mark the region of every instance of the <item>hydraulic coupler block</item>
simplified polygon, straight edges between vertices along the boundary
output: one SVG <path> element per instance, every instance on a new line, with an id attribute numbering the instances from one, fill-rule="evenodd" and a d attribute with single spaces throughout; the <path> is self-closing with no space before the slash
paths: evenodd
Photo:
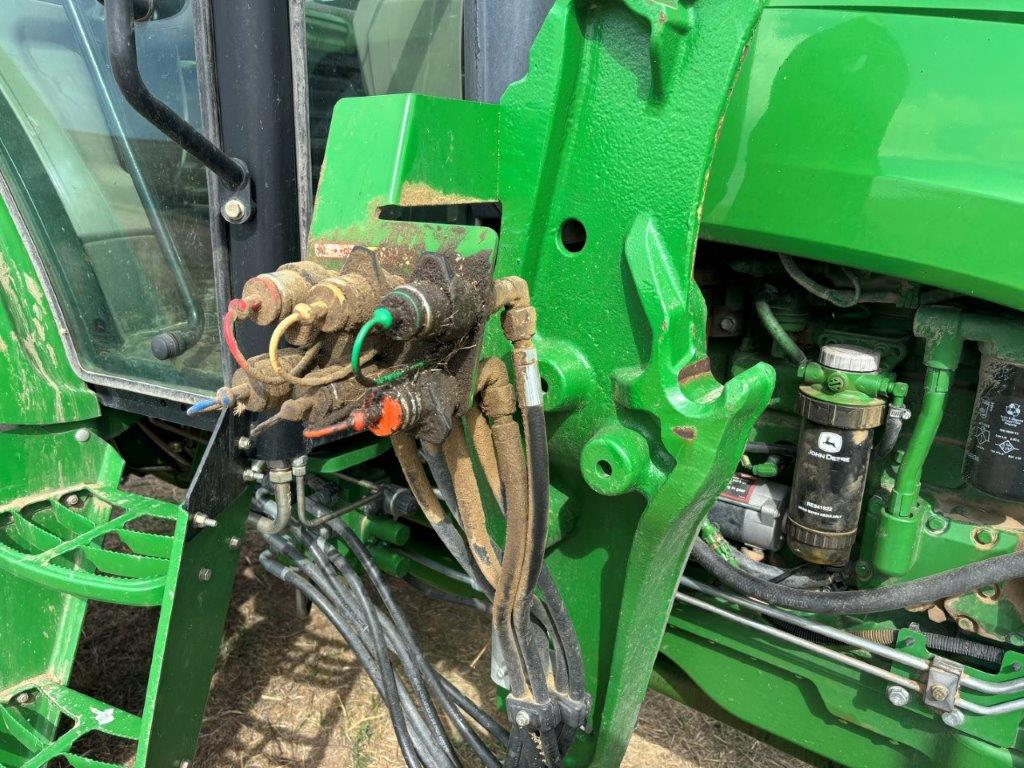
<path id="1" fill-rule="evenodd" d="M 800 386 L 799 408 L 803 419 L 796 455 L 796 462 L 786 529 L 790 550 L 806 561 L 823 565 L 840 566 L 849 560 L 856 535 L 866 483 L 873 431 L 883 422 L 886 402 L 873 394 L 867 394 L 854 384 L 861 379 L 870 381 L 878 378 L 879 354 L 868 349 L 843 345 L 827 345 L 821 349 L 819 360 L 820 382 Z"/>
<path id="2" fill-rule="evenodd" d="M 1018 501 L 1024 500 L 1024 363 L 991 356 L 983 356 L 980 371 L 978 388 L 965 456 L 964 475 L 966 480 L 981 491 L 1003 499 Z"/>

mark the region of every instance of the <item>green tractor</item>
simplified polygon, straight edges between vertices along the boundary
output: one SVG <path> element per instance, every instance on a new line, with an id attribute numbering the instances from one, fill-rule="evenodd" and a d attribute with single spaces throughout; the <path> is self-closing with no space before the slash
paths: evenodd
<path id="1" fill-rule="evenodd" d="M 819 765 L 1005 767 L 1024 765 L 1024 237 L 1024 6 L 1012 3 L 630 0 L 18 0 L 0 18 L 0 767 L 114 768 L 81 747 L 97 734 L 129 743 L 139 768 L 192 768 L 246 527 L 264 543 L 259 565 L 337 628 L 376 687 L 408 766 L 616 766 L 622 759 L 648 688 L 654 688 Z M 391 589 L 402 578 L 437 596 L 484 604 L 491 624 L 490 669 L 499 715 L 471 700 L 429 664 Z M 122 710 L 69 683 L 86 611 L 99 601 L 159 614 L 142 711 Z M 181 506 L 124 488 L 126 475 L 155 475 L 187 489 Z"/>

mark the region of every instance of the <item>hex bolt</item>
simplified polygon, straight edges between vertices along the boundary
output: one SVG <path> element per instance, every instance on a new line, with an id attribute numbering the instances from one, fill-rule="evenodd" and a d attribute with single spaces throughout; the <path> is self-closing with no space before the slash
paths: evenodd
<path id="1" fill-rule="evenodd" d="M 33 701 L 33 696 L 28 692 L 20 692 L 14 699 L 14 703 L 19 706 L 24 706 L 29 704 Z"/>
<path id="2" fill-rule="evenodd" d="M 737 321 L 735 317 L 731 315 L 724 315 L 719 322 L 719 328 L 724 331 L 729 332 L 736 330 L 737 326 Z"/>
<path id="3" fill-rule="evenodd" d="M 197 528 L 213 528 L 217 527 L 217 520 L 202 513 L 195 513 L 192 517 L 192 525 Z"/>
<path id="4" fill-rule="evenodd" d="M 950 711 L 942 713 L 941 718 L 944 724 L 950 727 L 955 728 L 961 726 L 965 719 L 965 715 L 959 710 L 954 709 Z"/>
<path id="5" fill-rule="evenodd" d="M 886 693 L 887 697 L 890 703 L 898 707 L 906 706 L 910 700 L 910 695 L 906 688 L 895 685 L 887 686 Z"/>
<path id="6" fill-rule="evenodd" d="M 929 695 L 934 701 L 943 702 L 949 697 L 949 691 L 947 687 L 942 685 L 933 685 L 929 690 Z"/>
<path id="7" fill-rule="evenodd" d="M 225 201 L 221 209 L 222 216 L 227 221 L 233 223 L 239 223 L 245 220 L 248 214 L 247 208 L 243 202 L 237 198 L 232 197 Z"/>
<path id="8" fill-rule="evenodd" d="M 239 451 L 247 452 L 251 450 L 253 446 L 253 442 L 251 438 L 247 436 L 243 436 L 238 439 L 237 444 Z"/>
<path id="9" fill-rule="evenodd" d="M 957 626 L 963 631 L 972 632 L 975 630 L 975 623 L 969 616 L 959 616 L 956 621 Z"/>
<path id="10" fill-rule="evenodd" d="M 68 494 L 63 500 L 64 505 L 70 507 L 77 507 L 81 502 L 80 497 L 76 494 Z"/>
<path id="11" fill-rule="evenodd" d="M 92 434 L 91 431 L 85 428 L 80 428 L 75 432 L 74 436 L 76 441 L 80 443 L 85 443 L 90 439 Z"/>
<path id="12" fill-rule="evenodd" d="M 228 539 L 227 543 L 230 550 L 238 550 L 241 545 L 241 540 L 238 536 L 233 536 Z"/>
<path id="13" fill-rule="evenodd" d="M 947 521 L 941 515 L 933 514 L 927 518 L 925 525 L 928 531 L 935 533 L 942 533 L 948 526 Z"/>
<path id="14" fill-rule="evenodd" d="M 189 760 L 180 760 L 177 764 L 177 768 L 190 768 L 191 764 Z"/>
<path id="15" fill-rule="evenodd" d="M 525 711 L 519 711 L 515 717 L 515 722 L 517 726 L 521 728 L 525 728 L 529 726 L 530 722 L 530 715 Z"/>
<path id="16" fill-rule="evenodd" d="M 205 567 L 200 569 L 198 573 L 198 577 L 199 581 L 204 582 L 209 582 L 212 578 L 213 574 L 211 569 Z"/>
<path id="17" fill-rule="evenodd" d="M 988 528 L 975 528 L 972 534 L 974 541 L 979 545 L 983 547 L 991 546 L 996 542 L 997 538 L 996 534 Z"/>

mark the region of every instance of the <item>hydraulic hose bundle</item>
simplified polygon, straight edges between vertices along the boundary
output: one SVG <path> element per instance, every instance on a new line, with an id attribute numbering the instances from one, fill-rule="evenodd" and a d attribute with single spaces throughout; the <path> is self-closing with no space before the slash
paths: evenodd
<path id="1" fill-rule="evenodd" d="M 367 256 L 341 276 L 302 262 L 253 279 L 224 319 L 224 337 L 239 366 L 233 386 L 195 407 L 197 411 L 231 407 L 278 411 L 250 432 L 250 439 L 281 419 L 304 422 L 303 435 L 312 445 L 366 431 L 391 440 L 409 489 L 434 532 L 491 605 L 495 668 L 505 670 L 499 684 L 507 690 L 508 731 L 481 714 L 428 666 L 366 548 L 335 512 L 310 517 L 304 491 L 305 461 L 291 463 L 298 520 L 291 522 L 291 495 L 274 511 L 268 495 L 260 495 L 267 513 L 259 527 L 270 547 L 260 560 L 268 571 L 295 587 L 323 611 L 351 645 L 387 705 L 404 758 L 410 766 L 457 766 L 462 765 L 438 714 L 442 713 L 484 766 L 560 766 L 589 714 L 580 646 L 570 618 L 544 560 L 549 501 L 547 436 L 534 334 L 537 319 L 525 281 L 514 277 L 493 281 L 488 264 L 425 253 L 404 284 Z M 513 377 L 498 358 L 478 362 L 483 323 L 498 311 L 512 351 Z M 243 319 L 276 326 L 266 355 L 245 359 L 234 340 L 234 322 Z M 485 482 L 507 523 L 501 547 L 489 534 L 481 485 Z M 364 571 L 383 608 L 376 607 L 347 559 L 326 544 L 328 536 L 339 537 Z M 487 745 L 484 734 L 506 747 L 500 760 Z M 263 469 L 252 469 L 251 479 L 264 479 Z M 474 453 L 484 476 L 478 479 Z"/>

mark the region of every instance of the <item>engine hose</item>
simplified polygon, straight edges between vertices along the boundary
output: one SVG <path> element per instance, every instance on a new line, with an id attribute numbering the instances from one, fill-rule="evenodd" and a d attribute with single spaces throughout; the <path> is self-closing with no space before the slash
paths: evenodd
<path id="1" fill-rule="evenodd" d="M 872 458 L 874 460 L 882 459 L 891 454 L 899 439 L 904 422 L 909 418 L 910 412 L 905 407 L 889 404 L 882 437 L 875 449 Z"/>
<path id="2" fill-rule="evenodd" d="M 807 363 L 808 358 L 777 319 L 768 302 L 765 298 L 760 298 L 755 301 L 755 310 L 764 327 L 790 360 L 797 366 Z"/>
<path id="3" fill-rule="evenodd" d="M 1024 551 L 994 557 L 931 576 L 873 589 L 841 592 L 822 592 L 802 590 L 763 580 L 732 567 L 721 558 L 702 539 L 696 538 L 691 558 L 717 579 L 738 593 L 752 597 L 774 606 L 820 614 L 835 615 L 855 615 L 902 610 L 912 606 L 928 605 L 950 597 L 965 594 L 989 585 L 1024 577 Z"/>
<path id="4" fill-rule="evenodd" d="M 926 647 L 929 651 L 966 657 L 983 663 L 991 667 L 998 668 L 1002 662 L 1004 651 L 998 647 L 962 638 L 930 632 L 922 632 Z M 823 636 L 807 628 L 794 626 L 774 618 L 765 617 L 766 621 L 776 627 L 803 639 L 829 646 L 844 645 L 841 641 Z M 898 638 L 898 631 L 894 629 L 875 629 L 871 630 L 848 630 L 852 634 L 880 645 L 893 646 Z"/>

